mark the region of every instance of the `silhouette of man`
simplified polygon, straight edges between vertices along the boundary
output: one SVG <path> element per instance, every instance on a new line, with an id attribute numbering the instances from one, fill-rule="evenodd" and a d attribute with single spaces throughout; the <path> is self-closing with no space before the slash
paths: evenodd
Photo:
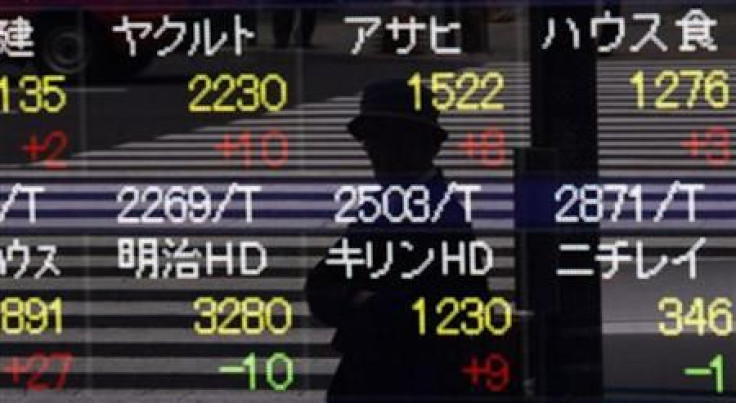
<path id="1" fill-rule="evenodd" d="M 473 393 L 460 369 L 472 352 L 482 348 L 476 339 L 463 336 L 436 336 L 438 320 L 435 307 L 443 297 L 453 297 L 460 301 L 465 295 L 487 300 L 488 292 L 486 278 L 462 276 L 452 269 L 442 274 L 441 245 L 446 242 L 450 251 L 467 257 L 468 245 L 475 237 L 470 223 L 466 222 L 464 207 L 453 197 L 445 205 L 437 220 L 410 220 L 405 217 L 389 221 L 383 213 L 378 219 L 350 224 L 344 237 L 352 248 L 364 248 L 371 241 L 373 268 L 356 266 L 352 278 L 347 278 L 344 267 L 326 264 L 327 256 L 309 273 L 306 287 L 307 299 L 313 316 L 337 330 L 331 345 L 343 355 L 328 392 L 328 402 L 358 402 L 445 398 L 453 402 Z M 385 207 L 394 217 L 407 207 L 403 199 L 385 194 L 389 186 L 405 189 L 422 187 L 426 192 L 414 192 L 410 205 L 414 216 L 423 216 L 420 210 L 426 206 L 433 214 L 447 192 L 448 186 L 441 171 L 433 162 L 448 134 L 437 122 L 439 112 L 432 106 L 432 94 L 423 87 L 421 93 L 422 110 L 415 110 L 414 90 L 403 80 L 388 80 L 369 85 L 363 92 L 360 115 L 349 123 L 348 130 L 362 146 L 371 162 L 375 176 L 382 190 L 372 195 L 378 200 L 388 199 Z M 419 312 L 411 307 L 420 298 L 426 298 L 426 334 L 419 335 Z M 400 275 L 417 269 L 427 262 L 431 253 L 435 256 L 421 273 L 408 280 Z M 359 207 L 369 216 L 376 210 L 367 203 Z M 391 269 L 379 277 L 370 277 L 385 266 Z M 465 252 L 458 252 L 458 243 L 465 243 Z"/>

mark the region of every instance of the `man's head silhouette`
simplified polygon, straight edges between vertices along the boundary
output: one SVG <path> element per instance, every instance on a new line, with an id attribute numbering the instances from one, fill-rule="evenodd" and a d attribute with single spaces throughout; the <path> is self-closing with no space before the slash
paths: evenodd
<path id="1" fill-rule="evenodd" d="M 369 85 L 363 92 L 360 108 L 360 114 L 348 124 L 348 129 L 355 138 L 362 143 L 372 163 L 375 174 L 379 180 L 395 178 L 415 179 L 430 171 L 433 166 L 433 160 L 439 151 L 443 142 L 447 137 L 447 132 L 439 126 L 437 121 L 439 112 L 432 104 L 433 95 L 428 89 L 421 87 L 420 95 L 422 108 L 416 110 L 414 89 L 404 80 L 386 80 Z"/>

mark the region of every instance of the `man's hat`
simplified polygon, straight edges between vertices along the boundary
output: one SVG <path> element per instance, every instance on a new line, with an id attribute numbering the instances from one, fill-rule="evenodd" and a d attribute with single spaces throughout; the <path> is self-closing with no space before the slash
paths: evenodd
<path id="1" fill-rule="evenodd" d="M 368 128 L 373 118 L 395 118 L 420 124 L 425 126 L 439 136 L 442 141 L 446 139 L 448 134 L 438 123 L 439 112 L 432 103 L 433 93 L 423 86 L 420 87 L 421 108 L 417 111 L 415 107 L 414 90 L 404 79 L 392 79 L 378 82 L 371 84 L 364 89 L 360 105 L 360 115 L 349 122 L 348 129 L 356 139 L 362 141 L 368 133 Z"/>

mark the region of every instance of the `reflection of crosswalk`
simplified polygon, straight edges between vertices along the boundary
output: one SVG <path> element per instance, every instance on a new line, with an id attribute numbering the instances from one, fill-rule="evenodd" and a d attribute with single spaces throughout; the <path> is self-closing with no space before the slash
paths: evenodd
<path id="1" fill-rule="evenodd" d="M 140 387 L 154 389 L 152 378 L 161 373 L 171 374 L 155 385 L 155 389 L 214 385 L 225 388 L 242 389 L 242 379 L 216 373 L 219 366 L 240 361 L 251 350 L 264 357 L 276 351 L 284 351 L 295 359 L 294 369 L 299 380 L 296 388 L 324 391 L 337 364 L 336 356 L 328 345 L 333 331 L 310 318 L 302 293 L 305 276 L 345 228 L 332 219 L 339 206 L 334 201 L 334 193 L 340 185 L 370 183 L 372 174 L 364 152 L 345 130 L 346 122 L 357 114 L 359 94 L 339 97 L 255 118 L 240 119 L 220 127 L 204 127 L 192 133 L 166 134 L 152 141 L 122 144 L 112 149 L 86 152 L 67 162 L 69 168 L 63 172 L 13 171 L 12 176 L 22 182 L 41 177 L 47 180 L 47 195 L 51 200 L 41 208 L 55 213 L 43 217 L 33 230 L 19 218 L 5 223 L 14 231 L 50 234 L 36 242 L 52 241 L 73 251 L 73 255 L 59 257 L 67 278 L 16 282 L 10 285 L 15 289 L 38 290 L 45 286 L 64 296 L 70 331 L 58 337 L 23 338 L 31 347 L 49 341 L 75 343 L 83 356 L 85 343 L 93 343 L 94 360 L 84 358 L 74 371 L 81 375 L 93 368 L 95 386 L 116 384 L 108 375 L 142 374 Z M 526 72 L 514 64 L 500 66 L 507 75 L 506 112 L 472 116 L 448 114 L 441 123 L 453 134 L 439 161 L 448 177 L 461 183 L 480 183 L 484 191 L 474 197 L 474 228 L 496 250 L 495 268 L 489 284 L 511 298 L 513 258 L 510 153 L 500 168 L 487 169 L 468 157 L 459 146 L 465 133 L 479 133 L 492 125 L 506 131 L 506 146 L 524 146 L 527 134 Z M 117 270 L 116 236 L 145 236 L 190 236 L 195 246 L 207 240 L 215 242 L 241 238 L 260 240 L 269 251 L 269 268 L 258 278 L 203 279 L 192 281 L 134 280 L 130 273 Z M 263 191 L 255 197 L 254 223 L 247 225 L 240 220 L 225 218 L 217 226 L 184 224 L 157 229 L 155 225 L 126 227 L 115 223 L 121 208 L 115 197 L 123 184 L 200 185 L 219 195 L 232 182 L 263 185 Z M 196 316 L 190 304 L 200 295 L 281 295 L 293 302 L 295 325 L 285 336 L 245 336 L 236 339 L 199 337 L 190 329 Z M 278 169 L 269 169 L 253 157 L 251 168 L 244 168 L 242 160 L 235 155 L 227 161 L 215 147 L 228 133 L 235 137 L 247 130 L 255 135 L 279 129 L 289 140 L 289 161 Z M 91 233 L 95 236 L 68 236 L 71 227 L 75 233 Z M 185 381 L 195 374 L 205 380 L 195 383 Z M 155 357 L 164 357 L 164 365 L 155 366 Z M 124 355 L 114 351 L 114 345 L 125 349 Z"/>
<path id="2" fill-rule="evenodd" d="M 215 373 L 218 366 L 240 359 L 255 348 L 262 356 L 282 350 L 296 358 L 295 370 L 303 388 L 317 390 L 325 388 L 337 362 L 328 344 L 332 332 L 309 318 L 302 292 L 304 276 L 344 229 L 331 219 L 338 206 L 332 197 L 339 185 L 370 182 L 371 170 L 362 150 L 345 131 L 345 125 L 357 112 L 359 95 L 337 97 L 265 116 L 240 119 L 221 126 L 201 128 L 191 133 L 166 134 L 148 142 L 130 142 L 110 149 L 83 153 L 69 161 L 65 171 L 3 170 L 3 190 L 14 181 L 47 183 L 47 192 L 40 207 L 42 220 L 32 229 L 18 217 L 3 224 L 7 234 L 47 234 L 35 242 L 51 241 L 72 252 L 58 259 L 66 278 L 5 282 L 9 288 L 45 295 L 65 295 L 69 330 L 63 337 L 21 338 L 1 354 L 8 355 L 34 348 L 40 343 L 69 343 L 80 356 L 95 355 L 73 370 L 80 375 L 95 370 L 94 386 L 112 387 L 121 379 L 125 387 L 169 388 L 188 387 L 240 388 L 243 384 Z M 719 181 L 700 196 L 703 220 L 691 225 L 682 216 L 662 223 L 633 223 L 630 217 L 617 224 L 603 224 L 605 230 L 645 230 L 647 239 L 661 251 L 686 249 L 696 235 L 680 236 L 670 230 L 678 228 L 709 236 L 708 245 L 716 248 L 704 261 L 703 275 L 709 277 L 707 258 L 734 261 L 727 250 L 727 231 L 734 227 L 736 214 L 730 206 L 736 199 L 736 186 L 727 180 L 733 176 L 733 162 L 726 167 L 709 167 L 703 159 L 692 158 L 680 144 L 693 132 L 715 124 L 731 129 L 734 117 L 727 111 L 683 111 L 677 115 L 637 111 L 629 77 L 639 67 L 649 73 L 675 65 L 657 63 L 604 62 L 599 69 L 599 123 L 601 183 L 641 183 L 653 189 L 651 197 L 645 199 L 645 210 L 651 214 L 668 183 L 676 179 Z M 464 136 L 494 128 L 504 131 L 506 148 L 529 145 L 528 71 L 522 64 L 493 65 L 506 76 L 506 87 L 497 100 L 505 104 L 505 111 L 472 114 L 446 113 L 440 121 L 451 134 L 438 162 L 453 181 L 482 184 L 473 206 L 474 228 L 496 251 L 496 268 L 488 283 L 498 292 L 511 298 L 513 287 L 512 161 L 509 151 L 499 167 L 485 167 L 462 147 Z M 271 266 L 260 278 L 151 281 L 134 279 L 117 269 L 117 236 L 189 236 L 200 241 L 244 238 L 261 240 L 268 249 Z M 200 185 L 219 193 L 232 182 L 263 185 L 265 191 L 256 198 L 254 224 L 227 218 L 216 226 L 169 225 L 164 229 L 151 225 L 123 227 L 115 220 L 121 208 L 115 197 L 123 184 Z M 296 323 L 288 336 L 227 338 L 203 338 L 190 331 L 195 315 L 190 303 L 200 295 L 286 295 L 294 304 Z M 269 169 L 256 164 L 246 169 L 238 158 L 225 159 L 215 147 L 226 134 L 257 133 L 280 129 L 289 140 L 289 160 L 281 169 Z M 617 284 L 608 295 L 615 297 L 615 305 L 604 295 L 606 321 L 626 320 L 632 312 L 646 311 L 645 319 L 654 320 L 657 304 L 641 306 L 638 298 L 617 299 L 624 288 Z M 173 374 L 155 384 L 151 377 L 141 377 L 140 384 L 120 374 L 157 373 Z M 684 212 L 684 201 L 675 202 L 673 212 Z M 166 357 L 163 366 L 157 367 L 151 357 Z M 637 292 L 627 279 L 626 296 Z M 189 375 L 202 376 L 202 383 L 189 382 Z M 627 333 L 620 325 L 615 331 Z"/>

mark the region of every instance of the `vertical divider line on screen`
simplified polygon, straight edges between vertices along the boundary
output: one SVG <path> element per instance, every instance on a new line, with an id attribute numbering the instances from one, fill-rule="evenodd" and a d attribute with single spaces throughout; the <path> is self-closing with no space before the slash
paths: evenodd
<path id="1" fill-rule="evenodd" d="M 82 272 L 84 276 L 83 287 L 84 285 L 84 346 L 85 378 L 83 389 L 90 400 L 94 393 L 94 373 L 92 353 L 92 349 L 91 304 L 92 287 L 91 280 L 91 256 L 90 238 L 89 234 L 82 234 L 82 238 L 84 242 L 83 250 L 84 256 L 83 260 L 84 268 Z M 88 98 L 91 94 L 87 91 L 81 91 L 78 95 L 79 99 L 79 142 L 78 146 L 81 151 L 86 152 L 88 148 L 88 135 L 89 127 L 87 106 Z M 81 8 L 77 12 L 77 26 L 83 27 L 85 23 L 84 19 L 86 17 Z M 81 88 L 86 88 L 88 84 L 86 74 L 80 74 L 77 85 Z M 86 171 L 90 168 L 87 163 L 87 158 L 86 153 L 82 156 L 83 170 Z"/>
<path id="2" fill-rule="evenodd" d="M 530 375 L 530 370 L 532 362 L 529 352 L 534 341 L 529 330 L 531 326 L 520 322 L 521 330 L 519 333 L 521 340 L 519 344 L 520 353 L 519 374 L 522 392 L 522 395 L 526 398 L 532 395 L 534 386 L 532 377 Z M 526 110 L 530 115 L 531 105 L 531 89 L 529 88 L 527 94 L 527 103 L 524 108 L 514 108 L 516 117 L 520 119 L 524 117 Z M 523 24 L 516 24 L 517 43 L 525 43 L 527 32 Z M 524 49 L 518 45 L 516 55 L 517 62 L 524 65 L 525 61 L 528 63 L 530 59 L 525 59 Z M 522 19 L 528 21 L 528 10 L 523 4 L 516 7 L 517 15 L 523 15 Z M 527 134 L 527 144 L 522 145 L 527 148 L 531 142 L 531 116 L 529 116 L 529 121 L 526 126 Z M 520 278 L 518 268 L 519 262 L 513 257 L 512 267 L 514 268 L 514 279 Z M 516 237 L 512 235 L 512 256 L 516 255 L 516 249 L 520 246 L 516 244 Z M 531 78 L 530 66 L 527 63 L 527 82 L 530 82 Z M 511 216 L 516 216 L 516 204 L 512 204 Z M 511 183 L 512 188 L 511 193 L 513 196 L 517 190 L 513 186 L 515 178 L 512 178 Z M 519 284 L 515 284 L 515 295 L 519 296 Z M 521 302 L 519 298 L 515 298 L 514 302 L 517 304 Z"/>
<path id="3" fill-rule="evenodd" d="M 299 47 L 297 51 L 296 69 L 297 93 L 299 97 L 298 102 L 298 126 L 300 141 L 300 149 L 298 153 L 299 163 L 299 172 L 303 173 L 306 167 L 305 164 L 306 126 L 304 110 L 302 106 L 305 104 L 304 93 L 305 74 L 304 55 L 304 48 Z M 302 369 L 302 383 L 298 383 L 303 390 L 311 390 L 311 364 L 309 332 L 303 332 L 302 349 L 302 358 L 300 361 L 304 366 Z M 307 234 L 303 232 L 298 234 L 300 245 L 299 251 L 300 255 L 300 263 L 305 270 L 302 275 L 306 278 L 309 269 L 308 266 L 309 259 L 307 258 L 308 250 Z M 298 13 L 300 19 L 303 13 Z M 304 315 L 311 315 L 307 311 Z M 291 134 L 287 132 L 287 138 Z M 305 302 L 307 297 L 304 297 Z"/>

